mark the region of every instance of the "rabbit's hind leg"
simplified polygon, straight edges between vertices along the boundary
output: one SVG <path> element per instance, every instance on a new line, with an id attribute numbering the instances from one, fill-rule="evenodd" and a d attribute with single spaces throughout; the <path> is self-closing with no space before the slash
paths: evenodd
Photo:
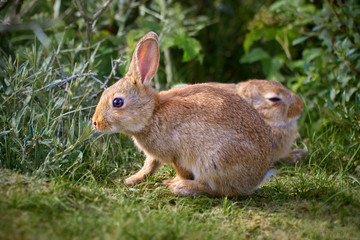
<path id="1" fill-rule="evenodd" d="M 185 169 L 176 162 L 172 163 L 172 164 L 175 169 L 176 173 L 176 174 L 175 178 L 169 179 L 163 181 L 163 184 L 169 186 L 174 183 L 181 180 L 193 180 L 194 178 L 193 174 L 189 171 Z"/>
<path id="2" fill-rule="evenodd" d="M 171 192 L 175 194 L 177 194 L 181 196 L 198 195 L 216 196 L 218 192 L 213 191 L 209 186 L 205 184 L 195 180 L 180 180 L 176 182 L 175 182 L 169 186 Z"/>

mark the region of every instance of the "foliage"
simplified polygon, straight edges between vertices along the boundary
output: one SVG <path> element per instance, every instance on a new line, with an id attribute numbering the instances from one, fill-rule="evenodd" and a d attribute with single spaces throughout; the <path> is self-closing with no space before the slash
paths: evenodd
<path id="1" fill-rule="evenodd" d="M 348 139 L 343 143 L 351 148 L 360 146 L 360 114 L 359 110 L 360 88 L 360 4 L 356 1 L 325 1 L 322 5 L 309 2 L 304 0 L 298 1 L 290 1 L 280 0 L 263 9 L 256 15 L 251 23 L 243 45 L 246 54 L 239 60 L 243 63 L 252 63 L 261 62 L 263 72 L 267 79 L 280 80 L 296 92 L 301 92 L 309 104 L 308 106 L 313 112 L 312 117 L 317 124 L 313 124 L 312 131 L 317 132 L 324 131 L 327 126 L 335 125 L 343 130 Z M 313 111 L 319 105 L 324 114 L 316 115 L 318 111 Z"/>
<path id="2" fill-rule="evenodd" d="M 321 96 L 328 93 L 331 101 L 340 95 L 341 90 L 346 89 L 346 100 L 354 99 L 354 94 L 359 86 L 357 81 L 360 74 L 360 57 L 359 52 L 360 40 L 359 19 L 360 5 L 350 0 L 337 6 L 333 1 L 326 2 L 320 7 L 305 1 L 277 1 L 258 13 L 249 27 L 250 31 L 246 36 L 244 47 L 246 54 L 240 61 L 250 63 L 258 61 L 262 61 L 263 71 L 268 79 L 287 81 L 294 84 L 293 89 L 297 90 L 301 87 L 305 94 L 312 89 L 311 96 L 315 94 Z M 330 86 L 325 93 L 320 89 L 325 86 Z M 256 44 L 255 48 L 249 49 Z M 261 42 L 263 46 L 258 46 Z"/>

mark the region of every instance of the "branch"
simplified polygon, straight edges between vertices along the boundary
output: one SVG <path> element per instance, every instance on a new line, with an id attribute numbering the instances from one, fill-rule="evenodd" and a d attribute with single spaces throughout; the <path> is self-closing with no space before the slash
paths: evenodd
<path id="1" fill-rule="evenodd" d="M 93 15 L 92 20 L 95 21 L 103 12 L 108 6 L 112 1 L 113 0 L 109 0 L 104 4 L 103 5 L 101 9 L 100 9 Z"/>
<path id="2" fill-rule="evenodd" d="M 44 87 L 34 91 L 32 92 L 34 93 L 38 92 L 42 90 L 46 89 L 55 85 L 57 85 L 70 81 L 79 77 L 90 76 L 93 74 L 90 72 L 88 73 L 80 74 L 76 74 L 72 76 L 62 80 L 55 82 L 52 83 L 47 85 Z"/>
<path id="3" fill-rule="evenodd" d="M 89 17 L 87 16 L 80 1 L 79 0 L 75 0 L 76 4 L 81 15 L 84 19 L 85 21 L 86 22 L 90 21 Z"/>
<path id="4" fill-rule="evenodd" d="M 96 81 L 102 85 L 106 85 L 104 83 L 92 75 L 89 76 L 94 79 Z"/>
<path id="5" fill-rule="evenodd" d="M 87 42 L 88 47 L 90 46 L 91 42 L 93 27 L 92 25 L 100 15 L 101 15 L 111 2 L 113 0 L 107 0 L 107 1 L 90 19 L 87 15 L 80 1 L 81 0 L 75 0 L 77 6 L 80 13 L 84 20 L 86 24 L 86 28 Z M 88 50 L 88 57 L 90 57 L 90 53 Z"/>
<path id="6" fill-rule="evenodd" d="M 112 68 L 111 72 L 104 83 L 103 83 L 101 87 L 105 89 L 107 84 L 112 77 L 113 79 L 113 77 L 115 74 L 115 69 L 117 69 L 121 63 L 123 63 L 122 59 L 121 61 L 122 57 L 121 55 L 120 58 L 114 61 L 115 64 L 114 65 Z"/>
<path id="7" fill-rule="evenodd" d="M 341 30 L 345 33 L 346 36 L 352 44 L 354 44 L 354 40 L 352 38 L 349 34 L 347 27 L 343 22 L 340 16 L 336 10 L 334 5 L 334 1 L 332 1 L 334 0 L 330 1 L 330 7 L 332 11 L 335 15 L 339 22 L 341 26 L 340 29 Z M 341 5 L 340 6 L 341 8 Z"/>

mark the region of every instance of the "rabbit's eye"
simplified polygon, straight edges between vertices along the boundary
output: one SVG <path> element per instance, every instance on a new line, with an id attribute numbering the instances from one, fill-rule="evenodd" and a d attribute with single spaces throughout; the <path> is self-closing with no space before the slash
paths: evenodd
<path id="1" fill-rule="evenodd" d="M 114 98 L 112 103 L 114 108 L 119 108 L 123 106 L 124 102 L 125 101 L 121 98 Z"/>
<path id="2" fill-rule="evenodd" d="M 270 100 L 272 102 L 280 102 L 281 100 L 281 98 L 277 97 L 272 97 L 267 100 Z"/>

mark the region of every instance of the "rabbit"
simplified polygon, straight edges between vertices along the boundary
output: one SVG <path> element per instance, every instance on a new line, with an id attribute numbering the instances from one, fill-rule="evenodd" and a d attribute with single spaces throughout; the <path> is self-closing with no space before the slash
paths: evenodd
<path id="1" fill-rule="evenodd" d="M 164 181 L 172 193 L 182 196 L 192 195 L 229 196 L 248 195 L 252 193 L 267 176 L 272 154 L 271 131 L 258 112 L 237 94 L 204 84 L 197 84 L 166 91 L 157 92 L 151 86 L 151 81 L 157 71 L 159 63 L 159 47 L 157 33 L 149 32 L 137 43 L 128 71 L 125 76 L 104 91 L 95 110 L 92 121 L 95 128 L 99 131 L 105 133 L 123 133 L 132 137 L 135 144 L 146 156 L 144 166 L 135 174 L 126 179 L 125 183 L 129 186 L 145 181 L 147 175 L 154 174 L 156 170 L 164 164 L 170 164 L 175 168 L 176 174 L 175 178 Z"/>
<path id="2" fill-rule="evenodd" d="M 277 81 L 251 79 L 247 81 L 236 84 L 212 83 L 207 83 L 210 85 L 234 91 L 246 100 L 258 111 L 265 121 L 271 128 L 273 137 L 274 151 L 274 157 L 281 161 L 293 163 L 297 162 L 301 158 L 307 156 L 307 151 L 302 149 L 298 150 L 291 150 L 293 143 L 299 135 L 297 129 L 297 119 L 301 116 L 304 106 L 302 99 L 290 90 Z"/>

